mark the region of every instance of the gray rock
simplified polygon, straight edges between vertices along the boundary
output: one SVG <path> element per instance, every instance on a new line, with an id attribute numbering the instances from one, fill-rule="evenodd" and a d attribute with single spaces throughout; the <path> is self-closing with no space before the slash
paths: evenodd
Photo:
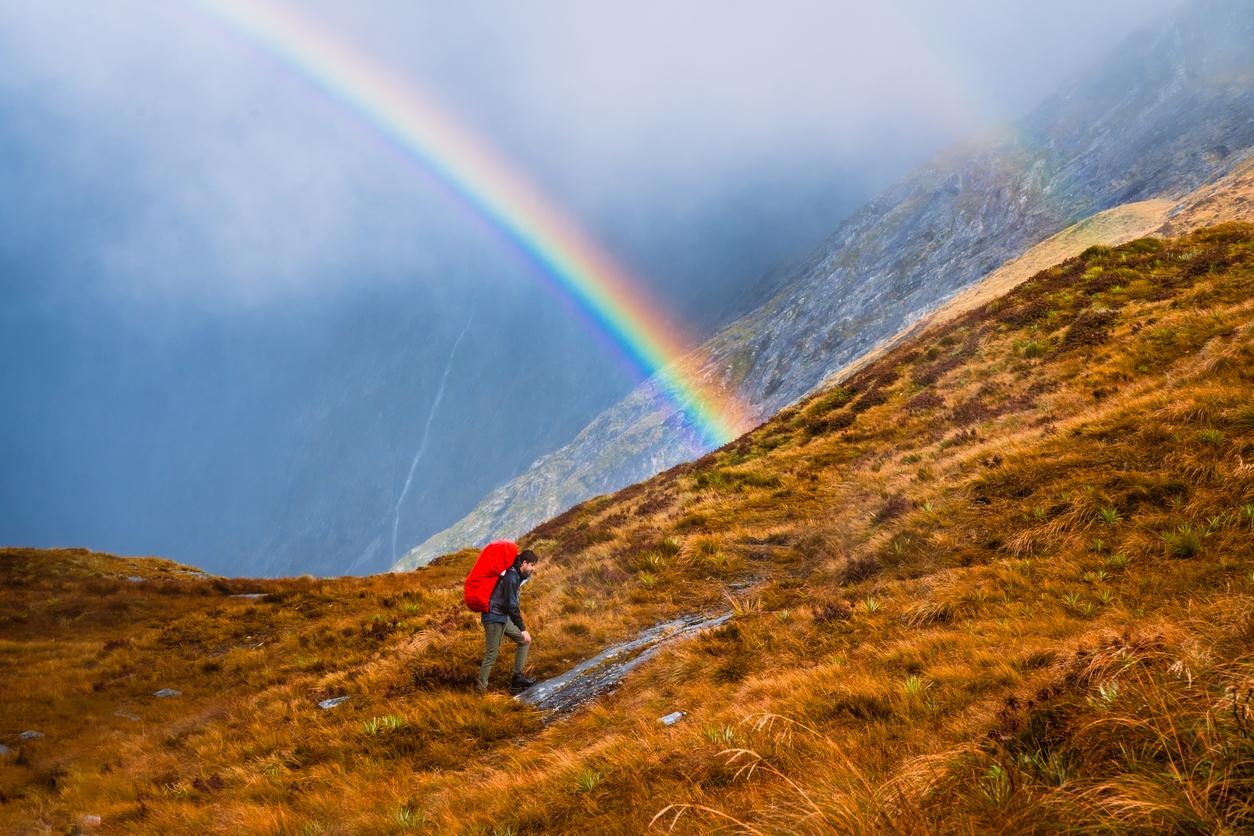
<path id="1" fill-rule="evenodd" d="M 0 743 L 0 757 L 6 756 L 11 753 L 12 750 L 6 745 Z"/>
<path id="2" fill-rule="evenodd" d="M 676 711 L 659 718 L 659 722 L 667 726 L 671 726 L 680 721 L 683 717 L 687 716 L 687 712 L 683 711 Z"/>
<path id="3" fill-rule="evenodd" d="M 146 581 L 146 578 L 139 576 L 129 576 L 125 579 L 129 582 L 134 583 L 141 583 Z"/>
<path id="4" fill-rule="evenodd" d="M 169 698 L 181 696 L 181 691 L 169 688 L 163 688 L 153 693 L 153 696 L 159 698 Z"/>
<path id="5" fill-rule="evenodd" d="M 1072 81 L 1005 133 L 952 149 L 924 165 L 849 218 L 802 264 L 772 300 L 719 333 L 692 356 L 700 379 L 738 394 L 753 413 L 750 422 L 763 420 L 822 385 L 829 376 L 961 290 L 1050 235 L 1100 210 L 1156 196 L 1178 197 L 1222 175 L 1254 141 L 1254 4 L 1235 0 L 1188 4 L 1161 24 L 1138 33 L 1091 72 Z M 425 564 L 438 555 L 501 537 L 515 537 L 583 500 L 638 482 L 710 449 L 651 379 L 599 416 L 566 446 L 535 461 L 525 473 L 488 494 L 467 516 L 410 551 L 393 567 L 401 571 Z"/>
<path id="6" fill-rule="evenodd" d="M 24 740 L 30 740 L 43 738 L 44 734 L 41 732 L 33 730 L 25 730 L 18 735 L 19 739 Z"/>
<path id="7" fill-rule="evenodd" d="M 270 593 L 245 593 L 233 594 L 229 597 L 243 599 L 258 599 L 266 597 Z"/>
<path id="8" fill-rule="evenodd" d="M 348 696 L 341 696 L 324 700 L 318 703 L 318 707 L 321 709 L 326 710 L 332 709 L 342 704 L 351 698 Z"/>
<path id="9" fill-rule="evenodd" d="M 568 711 L 616 687 L 628 673 L 647 660 L 665 644 L 701 630 L 722 625 L 733 616 L 728 612 L 712 617 L 692 615 L 656 625 L 643 631 L 634 639 L 609 647 L 558 676 L 537 683 L 516 695 L 514 699 L 554 713 Z"/>

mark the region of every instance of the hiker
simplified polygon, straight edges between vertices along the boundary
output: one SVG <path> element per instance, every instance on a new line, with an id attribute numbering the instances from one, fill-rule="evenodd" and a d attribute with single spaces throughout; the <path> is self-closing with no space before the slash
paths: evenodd
<path id="1" fill-rule="evenodd" d="M 487 690 L 491 669 L 496 661 L 503 636 L 507 636 L 516 644 L 514 664 L 510 690 L 516 693 L 533 685 L 535 681 L 524 676 L 523 671 L 532 638 L 525 626 L 519 607 L 519 593 L 522 583 L 534 573 L 539 557 L 528 548 L 517 555 L 512 565 L 501 575 L 490 596 L 487 611 L 482 613 L 481 618 L 485 635 L 485 653 L 478 680 L 478 689 L 481 693 Z"/>

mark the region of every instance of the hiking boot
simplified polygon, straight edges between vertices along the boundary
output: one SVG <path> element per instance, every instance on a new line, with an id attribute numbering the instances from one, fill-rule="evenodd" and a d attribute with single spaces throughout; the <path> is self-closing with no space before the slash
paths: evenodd
<path id="1" fill-rule="evenodd" d="M 518 693 L 534 685 L 536 681 L 527 677 L 522 674 L 514 674 L 512 678 L 510 688 L 513 693 Z"/>

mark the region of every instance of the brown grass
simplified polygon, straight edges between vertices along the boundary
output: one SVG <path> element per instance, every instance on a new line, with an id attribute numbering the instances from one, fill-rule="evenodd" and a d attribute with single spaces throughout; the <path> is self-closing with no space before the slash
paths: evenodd
<path id="1" fill-rule="evenodd" d="M 721 451 L 622 493 L 583 504 L 525 538 L 546 557 L 523 602 L 534 635 L 532 674 L 548 677 L 643 627 L 683 612 L 735 610 L 728 625 L 667 647 L 597 702 L 553 724 L 498 692 L 481 699 L 470 689 L 482 643 L 479 625 L 460 605 L 460 582 L 474 554 L 460 551 L 414 573 L 357 579 L 228 580 L 185 575 L 172 563 L 83 553 L 10 550 L 0 557 L 0 740 L 15 751 L 0 758 L 0 830 L 61 833 L 98 814 L 105 832 L 674 832 L 1239 831 L 1254 827 L 1254 619 L 1254 226 L 1227 225 L 1173 240 L 1096 249 L 1044 271 L 1005 297 L 903 344 L 858 374 L 843 392 L 820 394 Z M 679 708 L 689 715 L 671 728 L 656 719 Z M 328 712 L 315 702 L 339 694 L 351 700 Z M 166 701 L 150 695 L 163 686 L 184 692 Z"/>

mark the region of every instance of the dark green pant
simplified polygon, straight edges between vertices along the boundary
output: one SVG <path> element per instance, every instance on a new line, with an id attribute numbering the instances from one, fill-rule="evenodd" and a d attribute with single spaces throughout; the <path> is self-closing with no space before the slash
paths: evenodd
<path id="1" fill-rule="evenodd" d="M 491 670 L 497 659 L 502 637 L 507 636 L 516 643 L 513 674 L 522 674 L 529 650 L 529 645 L 524 641 L 522 633 L 512 620 L 507 618 L 506 623 L 484 623 L 485 639 L 485 654 L 478 680 L 479 690 L 486 690 Z"/>

